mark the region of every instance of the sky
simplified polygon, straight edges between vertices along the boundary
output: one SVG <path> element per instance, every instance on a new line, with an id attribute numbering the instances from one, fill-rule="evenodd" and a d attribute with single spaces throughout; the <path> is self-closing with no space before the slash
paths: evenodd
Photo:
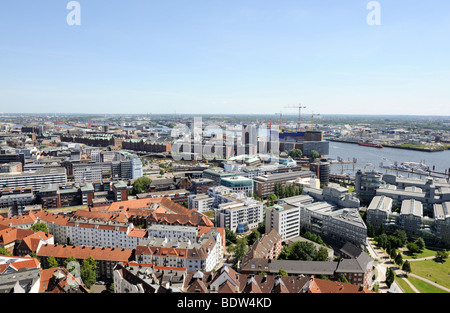
<path id="1" fill-rule="evenodd" d="M 450 116 L 450 1 L 444 0 L 379 0 L 379 12 L 368 6 L 370 0 L 276 0 L 131 0 L 127 1 L 79 0 L 81 25 L 69 25 L 66 18 L 75 11 L 67 6 L 69 0 L 16 0 L 0 2 L 0 112 L 5 113 L 168 114 L 262 114 L 296 114 L 299 110 L 287 107 L 305 105 L 304 114 L 385 114 Z M 370 25 L 367 18 L 371 13 L 379 17 L 380 25 Z"/>

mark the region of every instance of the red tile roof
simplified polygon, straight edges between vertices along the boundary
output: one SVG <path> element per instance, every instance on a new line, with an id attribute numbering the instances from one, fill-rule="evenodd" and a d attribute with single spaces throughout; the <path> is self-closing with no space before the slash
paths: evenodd
<path id="1" fill-rule="evenodd" d="M 313 275 L 309 283 L 309 287 L 307 293 L 372 293 L 372 291 L 362 287 L 356 285 L 334 281 L 330 281 L 316 278 Z"/>
<path id="2" fill-rule="evenodd" d="M 90 255 L 97 261 L 110 261 L 125 262 L 129 261 L 133 254 L 133 249 L 108 248 L 102 247 L 81 246 L 65 245 L 60 244 L 56 245 L 46 244 L 41 246 L 37 252 L 37 256 L 41 257 L 45 257 L 52 256 L 56 258 L 67 258 L 71 256 L 77 259 L 87 259 Z"/>
<path id="3" fill-rule="evenodd" d="M 0 264 L 0 274 L 4 272 L 9 267 L 13 268 L 17 271 L 25 268 L 27 269 L 38 268 L 40 267 L 40 263 L 36 258 L 28 257 L 19 257 L 13 256 L 15 257 L 5 256 L 18 260 L 10 263 Z"/>

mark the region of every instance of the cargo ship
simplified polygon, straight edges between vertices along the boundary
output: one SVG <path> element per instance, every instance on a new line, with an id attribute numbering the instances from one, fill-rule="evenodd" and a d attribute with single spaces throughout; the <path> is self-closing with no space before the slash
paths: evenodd
<path id="1" fill-rule="evenodd" d="M 380 144 L 368 143 L 359 142 L 358 144 L 362 146 L 365 146 L 377 148 L 382 148 L 384 147 Z"/>

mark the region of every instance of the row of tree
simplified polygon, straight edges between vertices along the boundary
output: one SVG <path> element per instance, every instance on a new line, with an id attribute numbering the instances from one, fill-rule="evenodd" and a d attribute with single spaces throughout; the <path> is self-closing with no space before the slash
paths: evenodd
<path id="1" fill-rule="evenodd" d="M 275 183 L 274 189 L 274 193 L 277 198 L 280 199 L 296 196 L 302 194 L 303 190 L 302 186 L 297 186 L 291 183 L 292 184 L 287 184 L 283 185 L 282 183 L 278 182 L 279 183 Z"/>
<path id="2" fill-rule="evenodd" d="M 328 261 L 328 250 L 324 247 L 320 247 L 317 249 L 315 245 L 311 242 L 303 241 L 298 241 L 288 246 L 284 246 L 278 258 L 280 260 L 291 260 L 314 261 Z"/>

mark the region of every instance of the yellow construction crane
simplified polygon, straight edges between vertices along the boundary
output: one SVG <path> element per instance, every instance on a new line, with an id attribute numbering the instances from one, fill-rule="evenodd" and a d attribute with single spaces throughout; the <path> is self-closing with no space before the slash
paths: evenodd
<path id="1" fill-rule="evenodd" d="M 312 113 L 311 129 L 312 130 L 314 130 L 314 116 L 316 115 L 320 115 L 320 113 L 315 113 L 317 114 Z"/>
<path id="2" fill-rule="evenodd" d="M 298 122 L 297 131 L 300 131 L 301 127 L 301 110 L 302 108 L 306 108 L 306 106 L 302 106 L 300 103 L 298 106 L 287 106 L 284 108 L 297 108 L 299 109 Z"/>

